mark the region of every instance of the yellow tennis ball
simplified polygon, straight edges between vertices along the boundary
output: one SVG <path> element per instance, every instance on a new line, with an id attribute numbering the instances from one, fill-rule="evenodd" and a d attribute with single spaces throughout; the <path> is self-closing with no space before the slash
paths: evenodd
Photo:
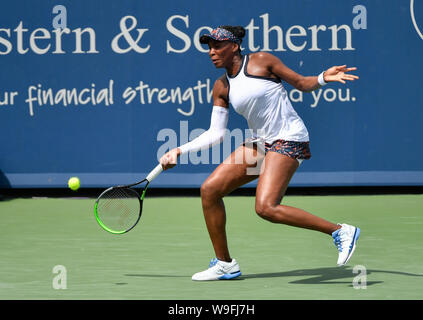
<path id="1" fill-rule="evenodd" d="M 79 189 L 80 187 L 80 181 L 78 177 L 71 177 L 68 181 L 68 185 L 71 190 L 75 191 Z"/>

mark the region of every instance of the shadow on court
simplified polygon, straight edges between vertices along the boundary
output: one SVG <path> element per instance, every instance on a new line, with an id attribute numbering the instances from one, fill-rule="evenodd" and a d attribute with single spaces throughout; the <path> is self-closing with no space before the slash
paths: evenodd
<path id="1" fill-rule="evenodd" d="M 183 278 L 192 277 L 189 275 L 170 275 L 152 274 L 125 274 L 125 276 L 132 277 L 137 277 L 154 278 Z"/>
<path id="2" fill-rule="evenodd" d="M 244 279 L 263 278 L 293 277 L 306 277 L 303 279 L 296 280 L 289 282 L 293 284 L 348 284 L 352 287 L 352 281 L 356 276 L 361 275 L 358 273 L 354 274 L 353 269 L 347 266 L 342 267 L 319 268 L 313 269 L 302 269 L 283 272 L 271 273 L 247 274 L 243 276 Z M 423 277 L 423 274 L 416 274 L 397 271 L 366 269 L 367 280 L 369 275 L 376 273 L 392 274 L 415 277 Z M 367 286 L 383 283 L 385 281 L 367 281 Z M 342 279 L 349 279 L 351 280 L 336 281 Z"/>
<path id="3" fill-rule="evenodd" d="M 295 284 L 347 284 L 352 287 L 352 281 L 358 274 L 353 274 L 353 269 L 347 266 L 342 267 L 319 268 L 311 269 L 301 269 L 282 272 L 249 274 L 245 274 L 231 281 L 238 280 L 256 279 L 263 278 L 303 277 L 303 279 L 295 280 L 288 283 Z M 416 274 L 397 271 L 366 269 L 367 280 L 369 275 L 377 273 L 390 274 L 412 277 L 423 277 L 423 274 Z M 153 274 L 125 274 L 125 276 L 132 277 L 161 278 L 190 278 L 190 275 L 175 275 Z M 365 285 L 369 286 L 382 283 L 385 281 L 367 281 Z M 343 279 L 343 282 L 338 280 Z"/>

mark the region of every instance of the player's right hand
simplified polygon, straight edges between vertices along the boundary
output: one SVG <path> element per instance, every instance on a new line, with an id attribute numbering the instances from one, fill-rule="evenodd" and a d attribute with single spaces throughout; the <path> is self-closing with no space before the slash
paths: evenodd
<path id="1" fill-rule="evenodd" d="M 180 154 L 181 154 L 181 150 L 178 148 L 174 148 L 161 157 L 159 161 L 163 168 L 163 170 L 166 170 L 172 168 L 177 164 L 177 160 Z"/>

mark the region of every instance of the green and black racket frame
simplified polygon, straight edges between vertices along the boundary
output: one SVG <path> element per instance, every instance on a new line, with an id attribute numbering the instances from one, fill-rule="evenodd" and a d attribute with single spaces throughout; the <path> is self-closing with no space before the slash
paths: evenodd
<path id="1" fill-rule="evenodd" d="M 140 219 L 142 214 L 143 202 L 148 185 L 163 171 L 161 164 L 159 164 L 142 180 L 133 184 L 110 187 L 101 193 L 96 200 L 94 209 L 95 213 L 95 217 L 99 225 L 105 230 L 113 234 L 123 234 L 128 232 L 136 226 Z M 144 183 L 144 187 L 140 186 Z"/>

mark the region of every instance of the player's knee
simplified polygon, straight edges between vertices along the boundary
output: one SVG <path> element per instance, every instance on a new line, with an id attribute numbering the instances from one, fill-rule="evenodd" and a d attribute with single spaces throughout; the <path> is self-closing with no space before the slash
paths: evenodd
<path id="1" fill-rule="evenodd" d="M 275 220 L 275 205 L 271 204 L 272 203 L 266 202 L 256 201 L 255 208 L 256 214 L 260 217 L 271 222 Z"/>
<path id="2" fill-rule="evenodd" d="M 217 185 L 217 184 L 212 181 L 207 180 L 201 185 L 200 189 L 201 197 L 203 200 L 210 200 L 215 199 L 219 197 L 219 193 L 220 191 Z"/>

